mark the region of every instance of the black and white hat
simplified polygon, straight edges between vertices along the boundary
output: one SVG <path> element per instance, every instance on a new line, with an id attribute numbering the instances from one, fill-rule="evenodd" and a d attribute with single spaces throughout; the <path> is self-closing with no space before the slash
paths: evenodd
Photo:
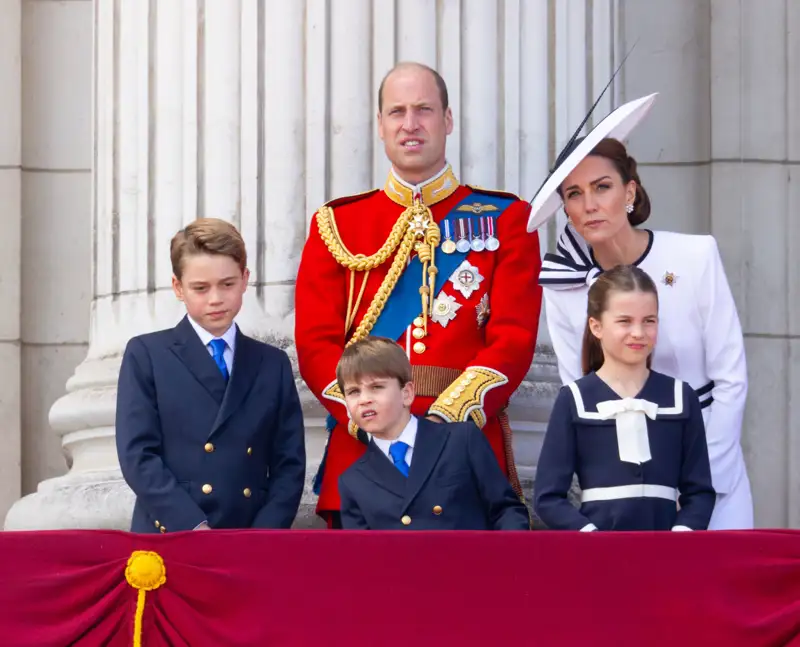
<path id="1" fill-rule="evenodd" d="M 583 123 L 558 157 L 554 166 L 549 175 L 532 200 L 532 207 L 527 226 L 527 232 L 533 232 L 555 214 L 563 204 L 557 190 L 566 178 L 578 165 L 603 139 L 612 138 L 623 142 L 649 112 L 658 94 L 654 93 L 626 103 L 618 107 L 607 116 L 584 137 L 578 139 L 577 134 L 583 126 Z"/>

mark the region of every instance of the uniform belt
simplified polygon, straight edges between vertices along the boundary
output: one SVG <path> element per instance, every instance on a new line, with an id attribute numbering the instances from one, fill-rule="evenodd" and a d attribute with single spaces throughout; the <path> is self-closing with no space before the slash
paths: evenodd
<path id="1" fill-rule="evenodd" d="M 587 489 L 582 492 L 582 503 L 597 501 L 607 501 L 630 498 L 659 498 L 677 502 L 678 495 L 678 491 L 674 488 L 659 485 L 645 484 L 629 485 L 608 487 L 592 488 Z"/>
<path id="2" fill-rule="evenodd" d="M 412 365 L 412 378 L 414 382 L 416 395 L 426 397 L 439 397 L 463 372 L 462 370 L 443 367 L 424 365 Z"/>

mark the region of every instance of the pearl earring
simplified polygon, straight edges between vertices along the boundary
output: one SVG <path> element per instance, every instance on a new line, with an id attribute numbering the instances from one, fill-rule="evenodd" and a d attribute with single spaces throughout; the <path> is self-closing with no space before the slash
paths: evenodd
<path id="1" fill-rule="evenodd" d="M 627 204 L 625 208 L 625 211 L 629 214 L 630 214 L 634 211 L 634 207 L 633 204 Z"/>

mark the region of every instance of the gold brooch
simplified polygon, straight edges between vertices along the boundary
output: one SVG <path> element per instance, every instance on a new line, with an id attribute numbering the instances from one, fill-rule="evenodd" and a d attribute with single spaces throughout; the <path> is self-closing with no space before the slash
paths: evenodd
<path id="1" fill-rule="evenodd" d="M 667 286 L 672 287 L 676 282 L 678 278 L 673 272 L 665 272 L 662 278 L 662 282 Z"/>

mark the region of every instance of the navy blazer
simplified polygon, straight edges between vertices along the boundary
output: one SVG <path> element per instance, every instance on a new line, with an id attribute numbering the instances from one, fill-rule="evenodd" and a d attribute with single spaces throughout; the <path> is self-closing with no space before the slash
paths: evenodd
<path id="1" fill-rule="evenodd" d="M 515 493 L 502 471 L 484 434 L 472 423 L 436 423 L 420 418 L 408 477 L 404 476 L 374 442 L 370 442 L 364 455 L 342 474 L 339 480 L 342 522 L 344 529 L 413 530 L 529 530 L 530 524 L 527 509 Z"/>
<path id="2" fill-rule="evenodd" d="M 136 496 L 131 530 L 135 532 L 160 532 L 190 530 L 205 520 L 213 528 L 289 528 L 297 513 L 305 481 L 305 453 L 302 411 L 289 359 L 284 351 L 245 336 L 237 327 L 233 367 L 227 386 L 214 360 L 186 317 L 174 328 L 131 338 L 126 347 L 119 375 L 116 416 L 116 443 L 122 474 Z"/>

